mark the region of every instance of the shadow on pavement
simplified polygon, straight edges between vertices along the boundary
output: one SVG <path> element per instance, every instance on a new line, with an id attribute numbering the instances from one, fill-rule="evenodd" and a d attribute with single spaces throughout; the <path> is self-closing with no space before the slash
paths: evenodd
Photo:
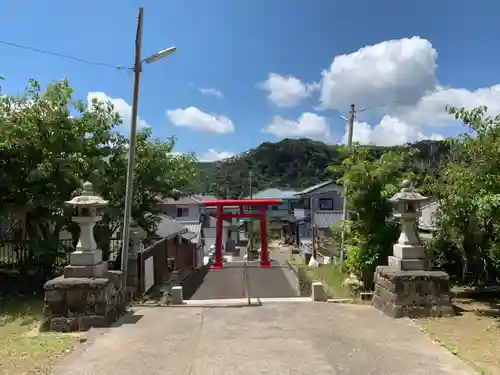
<path id="1" fill-rule="evenodd" d="M 199 271 L 182 285 L 183 289 L 183 298 L 187 300 L 191 299 L 192 297 L 200 287 L 205 279 L 209 271 L 208 265 L 203 267 L 199 269 Z"/>

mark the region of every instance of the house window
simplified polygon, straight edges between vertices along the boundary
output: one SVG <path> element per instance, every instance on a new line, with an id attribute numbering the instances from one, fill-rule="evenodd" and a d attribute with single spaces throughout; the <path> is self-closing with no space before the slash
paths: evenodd
<path id="1" fill-rule="evenodd" d="M 333 199 L 328 199 L 324 198 L 326 199 L 319 199 L 319 209 L 322 210 L 333 210 L 334 208 L 334 204 Z"/>
<path id="2" fill-rule="evenodd" d="M 274 211 L 275 211 L 279 210 L 279 206 L 275 205 L 273 205 L 272 207 L 271 205 L 271 210 Z"/>
<path id="3" fill-rule="evenodd" d="M 177 210 L 177 217 L 188 217 L 189 215 L 189 209 L 185 207 L 184 208 L 178 207 Z"/>

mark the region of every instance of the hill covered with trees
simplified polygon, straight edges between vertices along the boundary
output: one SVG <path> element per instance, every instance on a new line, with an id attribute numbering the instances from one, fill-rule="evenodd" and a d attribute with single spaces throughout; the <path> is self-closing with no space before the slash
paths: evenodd
<path id="1" fill-rule="evenodd" d="M 340 165 L 345 157 L 344 147 L 340 145 L 331 145 L 308 139 L 285 139 L 278 142 L 266 142 L 253 149 L 239 155 L 218 162 L 198 164 L 198 180 L 195 190 L 200 193 L 210 193 L 222 198 L 241 198 L 250 195 L 250 184 L 255 192 L 271 187 L 298 189 L 313 185 L 325 180 L 339 177 L 328 171 L 328 167 L 332 165 Z M 412 149 L 417 151 L 407 168 L 418 172 L 422 175 L 435 174 L 441 162 L 449 157 L 449 145 L 444 141 L 419 141 L 414 144 L 394 147 L 364 146 L 376 160 L 386 151 L 402 151 Z"/>

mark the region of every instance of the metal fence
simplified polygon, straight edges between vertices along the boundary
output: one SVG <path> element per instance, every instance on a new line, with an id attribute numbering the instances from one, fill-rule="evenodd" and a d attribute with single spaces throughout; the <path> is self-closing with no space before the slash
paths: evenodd
<path id="1" fill-rule="evenodd" d="M 51 252 L 58 266 L 63 266 L 69 263 L 69 254 L 74 251 L 76 247 L 76 242 L 71 239 L 59 240 L 57 245 L 52 248 L 45 248 L 42 252 L 39 241 L 16 241 L 12 240 L 0 241 L 0 266 L 7 267 L 16 267 L 39 262 L 44 254 Z M 121 249 L 121 239 L 116 238 L 112 238 L 109 245 L 108 262 L 115 262 L 119 256 Z"/>

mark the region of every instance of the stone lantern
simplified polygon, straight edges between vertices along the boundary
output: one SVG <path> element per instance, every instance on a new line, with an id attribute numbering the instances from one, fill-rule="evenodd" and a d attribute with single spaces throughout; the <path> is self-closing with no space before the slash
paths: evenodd
<path id="1" fill-rule="evenodd" d="M 94 225 L 101 220 L 98 210 L 109 203 L 93 193 L 91 183 L 87 182 L 83 186 L 82 194 L 65 203 L 74 208 L 72 220 L 80 226 L 80 237 L 75 251 L 70 254 L 70 264 L 64 268 L 63 275 L 55 278 L 45 283 L 45 302 L 41 330 L 48 331 L 84 331 L 92 327 L 105 327 L 113 323 L 124 311 L 126 302 L 124 281 L 121 271 L 108 270 L 108 263 L 102 261 L 102 251 L 97 248 L 93 232 Z"/>
<path id="2" fill-rule="evenodd" d="M 416 230 L 416 222 L 420 214 L 419 207 L 420 203 L 428 198 L 423 196 L 412 188 L 411 181 L 406 180 L 401 184 L 402 189 L 389 200 L 396 203 L 398 212 L 394 216 L 400 219 L 401 225 L 401 233 L 397 242 L 393 247 L 393 256 L 390 256 L 388 263 L 391 268 L 399 270 L 424 270 L 429 268 L 424 249 L 420 244 Z"/>
<path id="3" fill-rule="evenodd" d="M 102 220 L 98 210 L 109 203 L 100 197 L 94 194 L 92 190 L 92 185 L 89 181 L 83 184 L 83 190 L 81 194 L 64 203 L 74 208 L 72 220 L 80 226 L 80 236 L 76 249 L 70 256 L 70 266 L 65 268 L 64 273 L 65 277 L 101 277 L 105 276 L 108 270 L 107 263 L 102 261 L 102 251 L 97 248 L 93 231 L 95 224 Z"/>
<path id="4" fill-rule="evenodd" d="M 454 311 L 451 302 L 449 277 L 447 273 L 439 270 L 430 270 L 429 263 L 424 250 L 419 241 L 416 231 L 416 220 L 420 216 L 419 207 L 420 202 L 428 198 L 423 196 L 414 190 L 410 181 L 404 181 L 401 190 L 390 199 L 397 204 L 398 212 L 394 215 L 401 220 L 401 233 L 397 243 L 393 245 L 393 255 L 388 257 L 388 265 L 377 267 L 374 277 L 375 288 L 372 301 L 373 306 L 393 318 L 409 317 L 414 318 L 420 317 L 453 315 Z"/>

